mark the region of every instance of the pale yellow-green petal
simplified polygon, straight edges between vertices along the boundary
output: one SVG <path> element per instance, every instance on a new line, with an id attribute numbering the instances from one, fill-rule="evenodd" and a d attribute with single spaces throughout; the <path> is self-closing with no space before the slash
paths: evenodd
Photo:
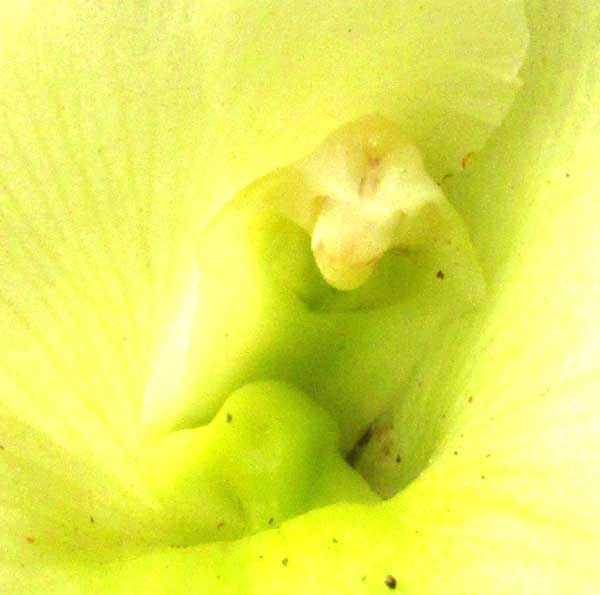
<path id="1" fill-rule="evenodd" d="M 49 594 L 65 592 L 65 584 L 75 593 L 127 594 L 148 592 L 183 595 L 241 593 L 245 595 L 327 593 L 368 595 L 388 592 L 384 582 L 389 575 L 396 579 L 398 592 L 417 595 L 460 594 L 465 593 L 497 595 L 561 595 L 567 592 L 595 595 L 600 584 L 600 573 L 597 567 L 598 523 L 596 490 L 600 477 L 591 453 L 598 451 L 597 419 L 600 414 L 597 396 L 600 385 L 599 374 L 583 375 L 545 394 L 525 395 L 521 403 L 497 416 L 495 424 L 469 432 L 458 456 L 449 451 L 431 469 L 399 496 L 375 507 L 339 506 L 317 510 L 247 540 L 181 549 L 164 549 L 100 566 L 84 562 L 32 567 L 22 574 L 29 586 Z"/>
<path id="2" fill-rule="evenodd" d="M 15 416 L 45 431 L 62 444 L 116 470 L 119 451 L 126 457 L 136 448 L 142 399 L 152 364 L 159 350 L 175 294 L 187 283 L 194 239 L 209 212 L 258 176 L 307 153 L 334 127 L 359 115 L 380 111 L 400 121 L 428 153 L 431 167 L 438 176 L 455 167 L 466 152 L 478 147 L 504 114 L 517 87 L 516 77 L 527 39 L 520 4 L 508 1 L 455 3 L 304 2 L 214 3 L 161 2 L 105 3 L 32 0 L 24 4 L 6 3 L 1 8 L 0 182 L 2 250 L 0 292 L 3 339 L 3 402 Z M 119 472 L 128 476 L 127 461 Z"/>
<path id="3" fill-rule="evenodd" d="M 432 155 L 439 173 L 456 163 L 462 153 L 478 145 L 503 115 L 516 88 L 516 75 L 527 37 L 519 4 L 469 2 L 458 10 L 453 2 L 416 4 L 264 2 L 260 4 L 164 2 L 94 3 L 78 0 L 24 2 L 7 2 L 0 9 L 0 238 L 1 401 L 8 429 L 20 425 L 125 485 L 131 492 L 145 494 L 131 466 L 139 440 L 142 401 L 175 295 L 187 281 L 193 242 L 209 211 L 258 176 L 303 155 L 321 140 L 329 129 L 358 114 L 383 111 L 399 118 L 411 103 L 405 91 L 422 89 L 432 76 L 442 91 L 421 93 L 414 118 L 407 120 L 419 142 L 432 145 L 439 130 L 422 128 L 424 108 L 438 115 L 428 121 L 459 120 L 468 128 L 444 163 Z M 455 60 L 442 53 L 421 50 L 432 43 L 457 56 Z M 15 438 L 5 446 L 34 455 Z M 486 90 L 462 84 L 473 76 Z M 9 506 L 17 506 L 19 491 L 7 496 Z M 439 136 L 452 145 L 453 135 Z"/>
<path id="4" fill-rule="evenodd" d="M 594 46 L 586 44 L 571 57 L 561 46 L 544 44 L 541 32 L 551 26 L 542 16 L 548 7 L 541 4 L 531 11 L 538 38 L 529 68 L 542 90 L 567 67 L 580 69 L 565 73 L 572 98 L 551 104 L 554 126 L 536 127 L 537 91 L 531 87 L 518 106 L 512 124 L 499 135 L 488 163 L 506 156 L 503 191 L 495 191 L 518 211 L 504 215 L 518 240 L 511 252 L 507 242 L 497 250 L 508 258 L 499 259 L 493 304 L 480 317 L 478 334 L 464 335 L 463 357 L 443 368 L 440 356 L 452 344 L 451 333 L 439 344 L 438 369 L 430 365 L 414 398 L 413 415 L 419 431 L 429 421 L 438 429 L 429 467 L 405 491 L 377 509 L 337 507 L 314 512 L 284 525 L 280 531 L 268 532 L 242 542 L 193 548 L 187 551 L 159 551 L 131 562 L 117 563 L 102 578 L 93 567 L 64 567 L 62 580 L 84 581 L 100 592 L 123 593 L 152 589 L 182 593 L 202 591 L 217 593 L 386 593 L 385 578 L 389 574 L 396 578 L 399 592 L 436 595 L 440 593 L 530 594 L 597 593 L 600 587 L 596 555 L 598 548 L 598 430 L 598 368 L 593 348 L 598 302 L 594 255 L 598 253 L 597 206 L 598 178 L 594 170 L 598 144 L 597 114 L 592 108 L 598 95 L 589 61 Z M 585 12 L 597 19 L 590 3 L 569 16 L 555 3 L 558 32 L 577 47 L 574 40 L 593 36 L 598 20 L 579 20 Z M 528 167 L 524 155 L 520 172 L 509 159 L 524 150 L 531 156 L 532 146 L 553 156 L 548 162 L 534 159 Z"/>
<path id="5" fill-rule="evenodd" d="M 218 201 L 257 172 L 276 163 L 275 155 L 250 159 L 238 169 L 232 156 L 215 149 L 213 180 L 200 181 L 194 133 L 188 126 L 194 98 L 159 83 L 137 74 L 150 90 L 103 96 L 94 69 L 72 70 L 55 61 L 48 78 L 58 89 L 48 95 L 37 71 L 20 64 L 30 108 L 12 86 L 2 99 L 9 126 L 2 127 L 6 179 L 1 230 L 6 265 L 2 267 L 2 404 L 11 406 L 2 425 L 2 471 L 0 487 L 1 552 L 0 583 L 7 593 L 386 593 L 385 576 L 395 575 L 400 593 L 597 593 L 600 583 L 593 555 L 598 548 L 598 476 L 593 463 L 598 457 L 597 363 L 595 357 L 597 320 L 598 182 L 594 169 L 598 151 L 597 6 L 584 1 L 530 4 L 535 52 L 526 73 L 530 82 L 506 125 L 484 155 L 473 161 L 472 178 L 457 182 L 451 191 L 471 225 L 493 288 L 491 305 L 457 338 L 455 326 L 440 340 L 397 420 L 407 422 L 400 445 L 407 448 L 408 471 L 390 477 L 399 486 L 422 468 L 428 470 L 402 493 L 379 508 L 339 507 L 317 511 L 244 541 L 185 549 L 163 549 L 168 535 L 143 489 L 136 485 L 127 459 L 135 449 L 142 391 L 155 327 L 161 320 L 162 287 L 176 287 L 178 262 L 186 250 L 186 234 L 176 243 L 167 229 L 189 229 L 187 215 L 201 216 L 210 200 L 189 203 L 189 188 L 213 187 L 226 169 L 234 172 Z M 81 87 L 103 107 L 76 138 L 89 139 L 69 151 L 59 127 L 59 90 L 77 98 Z M 88 193 L 77 163 L 94 164 L 96 181 L 105 167 L 92 158 L 97 132 L 107 142 L 108 162 L 122 168 L 106 177 L 115 189 Z M 305 148 L 314 128 L 296 142 L 282 134 L 285 110 L 269 106 L 279 127 L 256 137 L 265 148 L 269 133 L 278 159 L 287 160 Z M 26 9 L 20 9 L 23 29 L 14 28 L 1 50 L 20 39 L 41 57 L 60 51 L 29 44 Z M 72 21 L 73 4 L 42 22 L 58 39 Z M 135 107 L 127 124 L 117 124 L 119 99 L 129 97 Z M 232 40 L 256 14 L 230 20 Z M 181 211 L 171 211 L 172 188 L 184 188 Z M 161 145 L 174 121 L 181 123 L 172 145 Z M 145 114 L 145 97 L 152 98 L 158 120 Z M 114 546 L 117 559 L 100 566 L 89 558 L 107 558 Z M 72 101 L 64 118 L 90 105 Z M 144 22 L 134 3 L 129 24 Z M 120 57 L 128 43 L 111 38 Z M 151 163 L 153 130 L 159 158 Z M 128 140 L 109 143 L 114 130 Z M 175 18 L 187 23 L 183 3 Z M 234 89 L 231 78 L 223 77 L 223 89 Z M 96 19 L 111 18 L 96 6 Z M 145 540 L 163 545 L 152 549 Z"/>

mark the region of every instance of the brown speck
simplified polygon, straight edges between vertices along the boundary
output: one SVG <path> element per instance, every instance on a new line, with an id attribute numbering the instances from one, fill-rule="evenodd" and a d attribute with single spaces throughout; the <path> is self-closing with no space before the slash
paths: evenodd
<path id="1" fill-rule="evenodd" d="M 468 403 L 472 403 L 473 401 L 473 396 L 469 396 L 468 399 Z"/>
<path id="2" fill-rule="evenodd" d="M 0 445 L 0 451 L 4 451 L 5 449 L 6 448 L 2 445 Z"/>
<path id="3" fill-rule="evenodd" d="M 484 479 L 485 481 L 486 477 L 482 475 L 481 478 L 483 481 Z"/>
<path id="4" fill-rule="evenodd" d="M 400 455 L 397 455 L 395 459 L 396 464 L 397 463 L 401 463 L 402 459 Z"/>
<path id="5" fill-rule="evenodd" d="M 455 450 L 453 454 L 456 455 L 458 455 L 458 451 Z"/>
<path id="6" fill-rule="evenodd" d="M 284 558 L 282 561 L 282 565 L 286 567 L 287 567 L 289 561 L 288 558 Z"/>
<path id="7" fill-rule="evenodd" d="M 217 529 L 221 529 L 225 526 L 225 522 L 224 521 L 220 521 L 217 525 Z"/>
<path id="8" fill-rule="evenodd" d="M 368 158 L 368 165 L 371 169 L 375 169 L 379 167 L 381 163 L 381 157 L 375 156 L 370 155 Z"/>
<path id="9" fill-rule="evenodd" d="M 436 275 L 437 278 L 441 280 L 443 280 L 445 277 L 445 275 L 442 270 L 439 270 Z"/>
<path id="10" fill-rule="evenodd" d="M 227 423 L 231 423 L 232 419 L 232 415 L 229 413 L 227 413 L 226 417 L 226 421 Z"/>
<path id="11" fill-rule="evenodd" d="M 332 541 L 335 545 L 336 544 L 338 543 L 338 540 L 335 538 L 333 538 Z"/>
<path id="12" fill-rule="evenodd" d="M 384 580 L 384 584 L 390 589 L 393 590 L 397 587 L 397 582 L 395 578 L 391 575 L 387 575 Z"/>
<path id="13" fill-rule="evenodd" d="M 346 460 L 350 466 L 354 465 L 357 461 L 360 454 L 364 447 L 366 447 L 372 438 L 373 436 L 373 430 L 371 425 L 360 438 L 346 456 Z"/>
<path id="14" fill-rule="evenodd" d="M 91 524 L 94 524 L 95 522 L 95 520 L 93 516 L 90 516 L 89 519 Z"/>
<path id="15" fill-rule="evenodd" d="M 465 169 L 471 165 L 472 160 L 474 156 L 474 152 L 468 152 L 462 159 L 461 164 L 463 169 Z"/>
<path id="16" fill-rule="evenodd" d="M 271 525 L 272 525 L 274 521 L 274 519 L 272 516 L 270 519 L 269 517 L 268 524 Z"/>
<path id="17" fill-rule="evenodd" d="M 35 538 L 30 536 L 26 538 L 26 541 L 31 544 L 35 543 Z"/>
<path id="18" fill-rule="evenodd" d="M 453 177 L 453 175 L 452 173 L 448 173 L 444 175 L 442 179 L 442 183 L 444 183 L 448 180 Z"/>
<path id="19" fill-rule="evenodd" d="M 565 174 L 567 178 L 570 178 L 570 173 L 567 173 Z"/>

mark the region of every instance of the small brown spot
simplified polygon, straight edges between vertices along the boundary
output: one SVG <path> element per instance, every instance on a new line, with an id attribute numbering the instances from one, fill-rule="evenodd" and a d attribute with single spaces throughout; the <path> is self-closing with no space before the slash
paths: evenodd
<path id="1" fill-rule="evenodd" d="M 372 169 L 374 169 L 380 166 L 381 162 L 381 157 L 377 156 L 372 156 L 374 155 L 370 154 L 368 156 L 368 166 Z"/>
<path id="2" fill-rule="evenodd" d="M 229 413 L 227 413 L 226 417 L 226 421 L 227 423 L 231 423 L 232 419 L 232 415 Z"/>
<path id="3" fill-rule="evenodd" d="M 468 152 L 462 159 L 461 164 L 463 169 L 465 169 L 471 165 L 474 156 L 474 152 Z"/>
<path id="4" fill-rule="evenodd" d="M 458 451 L 455 450 L 453 454 L 456 456 L 458 455 Z"/>
<path id="5" fill-rule="evenodd" d="M 91 524 L 94 524 L 95 522 L 95 520 L 93 516 L 90 516 L 89 519 Z"/>
<path id="6" fill-rule="evenodd" d="M 473 401 L 473 396 L 469 396 L 468 399 L 468 403 L 472 403 Z"/>
<path id="7" fill-rule="evenodd" d="M 373 436 L 373 429 L 370 425 L 346 456 L 346 460 L 348 464 L 352 466 L 357 462 L 359 456 L 364 448 L 368 445 L 371 440 Z"/>
<path id="8" fill-rule="evenodd" d="M 3 451 L 5 450 L 5 447 L 2 445 L 0 445 L 0 450 Z"/>
<path id="9" fill-rule="evenodd" d="M 272 516 L 270 519 L 269 517 L 268 524 L 271 525 L 272 525 L 274 521 L 274 519 Z"/>
<path id="10" fill-rule="evenodd" d="M 335 538 L 333 538 L 332 541 L 335 545 L 336 544 L 338 543 L 338 540 Z"/>
<path id="11" fill-rule="evenodd" d="M 397 587 L 397 582 L 395 578 L 391 575 L 387 575 L 384 580 L 384 584 L 390 589 L 393 590 Z"/>
<path id="12" fill-rule="evenodd" d="M 452 173 L 448 173 L 444 175 L 442 179 L 442 183 L 444 183 L 448 180 L 453 177 L 453 175 Z"/>
<path id="13" fill-rule="evenodd" d="M 35 538 L 30 536 L 26 538 L 26 541 L 31 544 L 35 543 Z"/>
<path id="14" fill-rule="evenodd" d="M 443 271 L 441 270 L 439 270 L 436 275 L 437 278 L 441 280 L 443 280 L 445 277 L 445 275 Z"/>
<path id="15" fill-rule="evenodd" d="M 225 522 L 223 521 L 222 521 L 217 524 L 217 529 L 221 529 L 225 526 Z"/>
<path id="16" fill-rule="evenodd" d="M 282 558 L 282 565 L 286 567 L 287 567 L 289 561 L 288 558 L 284 558 L 283 560 Z"/>
<path id="17" fill-rule="evenodd" d="M 395 459 L 396 464 L 397 463 L 401 463 L 402 459 L 400 455 L 397 455 Z"/>

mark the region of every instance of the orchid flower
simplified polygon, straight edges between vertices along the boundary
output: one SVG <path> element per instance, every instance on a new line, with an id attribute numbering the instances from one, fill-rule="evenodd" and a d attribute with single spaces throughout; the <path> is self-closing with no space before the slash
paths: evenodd
<path id="1" fill-rule="evenodd" d="M 597 272 L 600 258 L 600 5 L 594 0 L 258 0 L 131 0 L 4 0 L 0 16 L 0 594 L 369 594 L 460 595 L 600 593 L 600 399 L 600 285 Z"/>

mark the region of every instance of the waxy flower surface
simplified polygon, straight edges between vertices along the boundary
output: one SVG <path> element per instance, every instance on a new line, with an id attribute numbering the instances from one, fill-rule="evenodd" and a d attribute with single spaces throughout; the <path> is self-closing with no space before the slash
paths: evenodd
<path id="1" fill-rule="evenodd" d="M 197 1 L 5 0 L 0 15 L 0 594 L 348 594 L 465 595 L 600 593 L 600 431 L 600 280 L 600 7 L 593 0 Z"/>

